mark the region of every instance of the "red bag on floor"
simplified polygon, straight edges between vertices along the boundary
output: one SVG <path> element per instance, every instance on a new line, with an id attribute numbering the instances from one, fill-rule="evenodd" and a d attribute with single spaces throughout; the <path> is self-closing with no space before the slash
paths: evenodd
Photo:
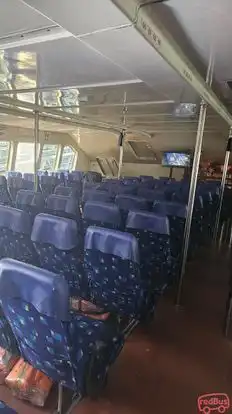
<path id="1" fill-rule="evenodd" d="M 13 390 L 13 395 L 20 399 L 24 399 L 30 401 L 34 405 L 38 406 L 43 407 L 50 391 L 53 383 L 53 381 L 44 374 L 27 363 L 21 358 L 19 360 L 6 378 L 5 381 L 9 388 Z"/>
<path id="2" fill-rule="evenodd" d="M 104 313 L 104 310 L 98 307 L 92 303 L 88 301 L 81 299 L 73 297 L 71 297 L 70 300 L 71 309 L 80 312 L 86 316 L 87 316 L 93 319 L 100 320 L 106 320 L 110 316 L 110 312 Z"/>
<path id="3" fill-rule="evenodd" d="M 3 348 L 0 347 L 0 385 L 4 384 L 6 376 L 7 376 L 14 366 L 19 359 L 19 357 L 14 356 L 8 351 Z"/>

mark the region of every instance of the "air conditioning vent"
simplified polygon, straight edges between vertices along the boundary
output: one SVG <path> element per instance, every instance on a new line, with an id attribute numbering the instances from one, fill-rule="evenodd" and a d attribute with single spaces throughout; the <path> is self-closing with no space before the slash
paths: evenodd
<path id="1" fill-rule="evenodd" d="M 151 145 L 147 141 L 143 141 L 129 140 L 127 142 L 131 150 L 137 159 L 142 160 L 152 160 L 156 161 L 157 159 L 156 155 Z"/>
<path id="2" fill-rule="evenodd" d="M 193 119 L 197 117 L 198 109 L 197 105 L 192 103 L 181 103 L 174 107 L 173 116 L 179 118 L 189 118 Z"/>

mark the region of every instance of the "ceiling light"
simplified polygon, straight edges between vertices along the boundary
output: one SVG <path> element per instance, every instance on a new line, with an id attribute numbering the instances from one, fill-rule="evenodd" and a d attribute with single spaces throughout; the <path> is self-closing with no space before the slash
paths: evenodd
<path id="1" fill-rule="evenodd" d="M 33 30 L 34 31 L 22 32 L 18 34 L 9 35 L 11 36 L 0 37 L 0 49 L 7 49 L 30 45 L 34 44 L 39 43 L 67 38 L 74 36 L 69 32 L 59 26 L 51 26 L 46 28 Z"/>

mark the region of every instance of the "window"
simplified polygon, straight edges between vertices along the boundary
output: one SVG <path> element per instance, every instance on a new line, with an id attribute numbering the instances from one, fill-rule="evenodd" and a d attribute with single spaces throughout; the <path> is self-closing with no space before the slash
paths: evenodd
<path id="1" fill-rule="evenodd" d="M 67 146 L 66 145 L 63 149 L 61 161 L 59 168 L 59 169 L 64 170 L 71 170 L 73 169 L 73 165 L 75 157 L 75 152 L 71 147 Z"/>
<path id="2" fill-rule="evenodd" d="M 9 152 L 10 146 L 10 142 L 0 141 L 0 172 L 2 172 L 6 171 L 7 167 Z"/>
<path id="3" fill-rule="evenodd" d="M 33 173 L 34 171 L 34 143 L 19 143 L 17 147 L 17 151 L 15 165 L 15 170 L 18 171 L 22 172 Z"/>
<path id="4" fill-rule="evenodd" d="M 55 165 L 58 147 L 58 145 L 54 145 L 45 144 L 43 147 L 42 151 L 40 169 L 42 170 L 51 171 L 55 169 Z"/>

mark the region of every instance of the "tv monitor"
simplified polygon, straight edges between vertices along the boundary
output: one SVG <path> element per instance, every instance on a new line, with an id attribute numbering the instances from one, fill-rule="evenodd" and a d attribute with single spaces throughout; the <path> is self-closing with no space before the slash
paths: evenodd
<path id="1" fill-rule="evenodd" d="M 191 157 L 190 153 L 178 152 L 164 152 L 163 155 L 162 161 L 162 165 L 168 167 L 181 167 L 183 168 L 190 167 L 191 161 Z"/>

